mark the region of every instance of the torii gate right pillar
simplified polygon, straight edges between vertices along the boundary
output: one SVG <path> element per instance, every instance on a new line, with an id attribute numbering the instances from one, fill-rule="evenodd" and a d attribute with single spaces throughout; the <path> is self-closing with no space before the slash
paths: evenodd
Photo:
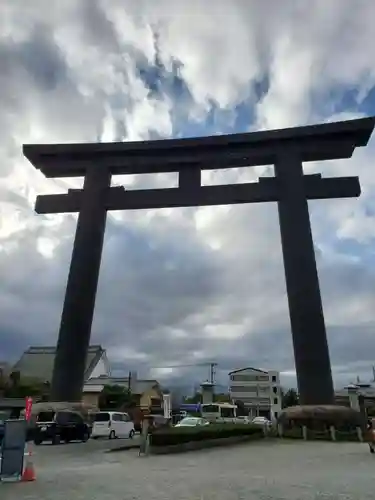
<path id="1" fill-rule="evenodd" d="M 277 180 L 279 189 L 279 196 L 278 207 L 285 275 L 296 369 L 297 379 L 301 405 L 334 404 L 334 391 L 328 345 L 313 241 L 303 171 L 302 162 L 300 158 L 292 153 L 280 157 L 275 164 L 275 176 Z"/>

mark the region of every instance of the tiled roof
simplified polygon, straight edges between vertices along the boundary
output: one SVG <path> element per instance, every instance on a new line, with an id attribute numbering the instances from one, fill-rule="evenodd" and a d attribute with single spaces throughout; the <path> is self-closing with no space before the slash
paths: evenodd
<path id="1" fill-rule="evenodd" d="M 87 380 L 85 386 L 94 385 L 117 385 L 122 386 L 127 388 L 129 383 L 128 377 L 98 377 Z M 132 391 L 133 394 L 140 395 L 156 386 L 160 387 L 159 381 L 152 379 L 148 380 L 144 380 L 140 379 L 135 381 Z"/>
<path id="2" fill-rule="evenodd" d="M 158 386 L 159 388 L 159 384 L 157 380 L 137 380 L 133 389 L 133 394 L 142 394 L 148 390 L 152 389 L 153 387 Z"/>
<path id="3" fill-rule="evenodd" d="M 23 354 L 17 363 L 13 366 L 13 371 L 20 371 L 21 376 L 39 379 L 45 381 L 51 381 L 54 361 L 56 352 L 56 348 L 47 346 L 33 346 L 23 353 Z M 89 346 L 86 363 L 85 379 L 87 380 L 104 353 L 104 349 L 99 345 Z"/>
<path id="4" fill-rule="evenodd" d="M 358 394 L 370 398 L 374 398 L 375 396 L 375 386 L 370 384 L 366 385 L 362 385 L 353 384 L 358 390 Z M 347 388 L 343 388 L 336 391 L 335 392 L 335 396 L 338 397 L 348 397 L 349 395 L 348 390 Z"/>

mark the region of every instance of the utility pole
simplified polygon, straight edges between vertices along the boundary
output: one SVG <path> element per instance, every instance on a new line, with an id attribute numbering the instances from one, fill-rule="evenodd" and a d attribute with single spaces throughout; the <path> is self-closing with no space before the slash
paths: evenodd
<path id="1" fill-rule="evenodd" d="M 210 382 L 213 386 L 214 385 L 215 379 L 215 368 L 217 365 L 217 363 L 210 363 Z"/>

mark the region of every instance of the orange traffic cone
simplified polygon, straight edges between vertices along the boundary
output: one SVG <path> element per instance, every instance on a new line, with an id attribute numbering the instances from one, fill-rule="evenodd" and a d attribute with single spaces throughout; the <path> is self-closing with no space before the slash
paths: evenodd
<path id="1" fill-rule="evenodd" d="M 31 457 L 31 453 L 29 453 L 26 460 L 26 465 L 25 465 L 21 480 L 23 482 L 28 482 L 35 481 L 36 479 L 35 469 L 34 468 Z"/>

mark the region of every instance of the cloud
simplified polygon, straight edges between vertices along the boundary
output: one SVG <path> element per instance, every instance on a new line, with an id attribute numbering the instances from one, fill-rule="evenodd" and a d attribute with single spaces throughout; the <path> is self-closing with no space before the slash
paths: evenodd
<path id="1" fill-rule="evenodd" d="M 31 5 L 17 0 L 5 2 L 0 23 L 0 264 L 0 358 L 15 359 L 30 344 L 56 342 L 76 222 L 75 215 L 39 216 L 32 213 L 36 195 L 67 190 L 82 185 L 82 179 L 47 180 L 22 157 L 22 143 L 138 140 L 235 132 L 293 126 L 375 114 L 372 97 L 375 84 L 375 64 L 371 50 L 375 7 L 370 2 L 316 1 L 296 6 L 295 2 L 223 0 L 212 6 L 202 1 L 140 0 L 136 2 L 113 0 L 49 2 L 38 0 Z M 215 360 L 219 363 L 217 373 L 223 384 L 228 371 L 245 365 L 274 368 L 286 372 L 286 383 L 292 383 L 294 365 L 276 206 L 240 206 L 113 213 L 109 214 L 93 330 L 93 340 L 104 344 L 117 372 L 135 368 L 146 376 L 148 367 Z M 367 148 L 357 152 L 351 160 L 306 165 L 305 171 L 334 175 L 360 175 L 363 193 L 359 199 L 309 202 L 333 367 L 337 384 L 345 383 L 357 373 L 362 377 L 371 376 L 373 316 L 375 179 L 373 164 L 375 137 Z M 270 167 L 204 173 L 204 183 L 244 182 L 272 172 Z M 176 185 L 176 175 L 116 177 L 112 182 L 133 188 Z M 188 368 L 182 375 L 193 382 L 204 375 Z"/>

